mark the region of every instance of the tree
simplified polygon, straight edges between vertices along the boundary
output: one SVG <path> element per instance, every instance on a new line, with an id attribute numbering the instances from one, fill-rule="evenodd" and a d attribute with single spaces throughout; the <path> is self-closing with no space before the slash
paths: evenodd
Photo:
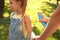
<path id="1" fill-rule="evenodd" d="M 3 18 L 3 14 L 4 8 L 4 0 L 0 0 L 0 19 Z"/>
<path id="2" fill-rule="evenodd" d="M 57 6 L 59 4 L 59 0 L 57 0 Z"/>
<path id="3" fill-rule="evenodd" d="M 50 1 L 52 0 L 48 0 Z"/>

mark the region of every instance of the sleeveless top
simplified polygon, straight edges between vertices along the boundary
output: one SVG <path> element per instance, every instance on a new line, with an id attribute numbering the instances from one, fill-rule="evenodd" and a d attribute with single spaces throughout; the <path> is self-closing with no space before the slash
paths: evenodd
<path id="1" fill-rule="evenodd" d="M 25 17 L 21 18 L 23 17 L 21 15 L 17 17 L 15 17 L 16 15 L 15 16 L 16 12 L 13 12 L 11 15 L 10 20 L 11 18 L 10 29 L 10 34 L 9 32 L 10 36 L 10 40 L 29 40 L 29 36 L 27 31 L 23 18 Z"/>

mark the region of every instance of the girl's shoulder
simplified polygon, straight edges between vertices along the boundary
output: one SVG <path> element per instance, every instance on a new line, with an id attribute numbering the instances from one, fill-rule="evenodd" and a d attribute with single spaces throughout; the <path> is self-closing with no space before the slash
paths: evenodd
<path id="1" fill-rule="evenodd" d="M 30 18 L 29 15 L 26 14 L 22 17 L 25 19 Z"/>
<path id="2" fill-rule="evenodd" d="M 25 14 L 23 17 L 24 21 L 27 22 L 25 21 L 30 21 L 30 19 L 29 15 Z"/>

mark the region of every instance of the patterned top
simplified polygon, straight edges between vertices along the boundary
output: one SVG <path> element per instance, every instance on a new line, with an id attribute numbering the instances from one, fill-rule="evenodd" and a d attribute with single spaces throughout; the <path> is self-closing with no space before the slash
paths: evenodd
<path id="1" fill-rule="evenodd" d="M 23 28 L 24 30 L 23 26 L 22 19 L 21 15 L 17 16 L 16 13 L 17 12 L 13 12 L 11 15 L 10 20 L 11 18 L 10 29 L 10 40 L 28 40 L 30 38 L 28 37 L 25 38 L 24 35 Z"/>

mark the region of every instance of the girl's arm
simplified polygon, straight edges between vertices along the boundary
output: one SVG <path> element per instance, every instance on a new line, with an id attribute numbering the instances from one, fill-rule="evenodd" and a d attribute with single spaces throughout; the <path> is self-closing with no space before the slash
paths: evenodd
<path id="1" fill-rule="evenodd" d="M 32 29 L 31 22 L 29 16 L 27 16 L 29 15 L 25 16 L 25 21 L 26 27 L 28 31 L 28 35 L 30 36 L 30 40 L 34 39 L 35 37 L 35 35 Z"/>
<path id="2" fill-rule="evenodd" d="M 26 26 L 26 27 L 27 28 L 29 35 L 32 31 L 31 21 L 28 15 L 26 15 L 24 19 Z"/>

